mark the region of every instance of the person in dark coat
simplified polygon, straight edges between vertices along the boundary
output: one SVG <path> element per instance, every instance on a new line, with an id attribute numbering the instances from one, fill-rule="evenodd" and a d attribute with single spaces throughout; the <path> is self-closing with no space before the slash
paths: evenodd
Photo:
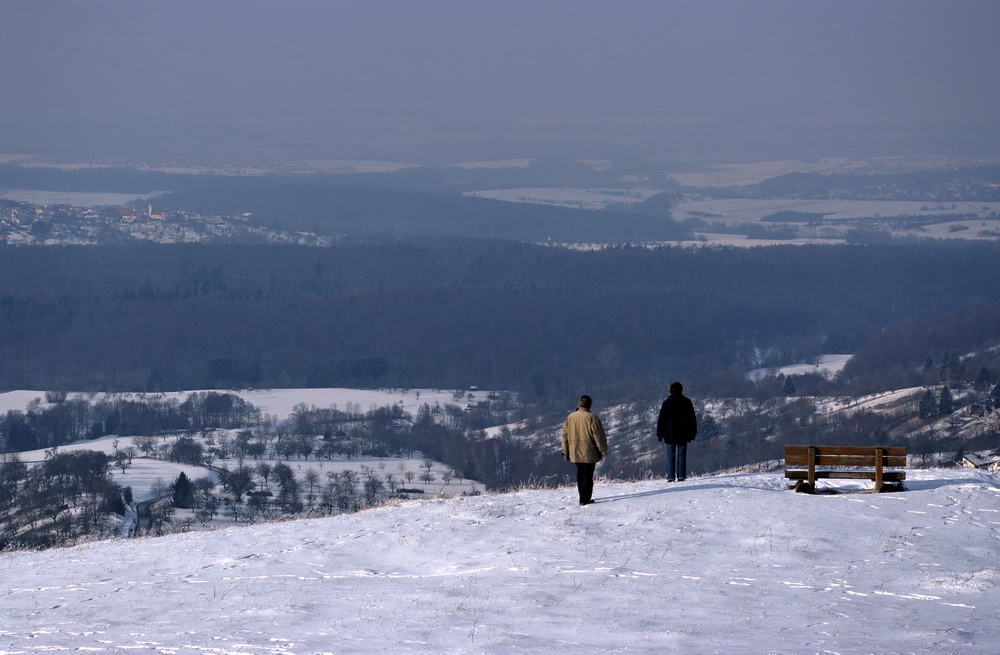
<path id="1" fill-rule="evenodd" d="M 670 395 L 662 402 L 657 424 L 657 439 L 668 446 L 667 469 L 667 478 L 669 482 L 686 480 L 686 453 L 688 443 L 695 439 L 697 432 L 697 421 L 692 402 L 683 393 L 683 385 L 679 382 L 672 382 L 669 387 Z"/>

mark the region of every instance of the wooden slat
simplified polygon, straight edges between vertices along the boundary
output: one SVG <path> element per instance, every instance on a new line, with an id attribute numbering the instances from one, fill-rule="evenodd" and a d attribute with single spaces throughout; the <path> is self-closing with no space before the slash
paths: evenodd
<path id="1" fill-rule="evenodd" d="M 815 448 L 818 454 L 833 455 L 852 455 L 856 456 L 873 455 L 876 449 L 880 449 L 888 456 L 906 456 L 906 447 L 897 446 L 893 447 L 865 446 L 817 446 L 795 445 L 786 445 L 784 448 L 785 455 L 808 455 L 810 448 Z"/>
<path id="2" fill-rule="evenodd" d="M 876 478 L 876 471 L 843 471 L 815 470 L 815 477 L 818 479 L 865 479 L 874 481 Z M 883 471 L 883 481 L 891 482 L 904 480 L 906 476 L 905 471 Z M 785 470 L 785 477 L 794 480 L 807 480 L 809 475 L 808 470 Z"/>
<path id="3" fill-rule="evenodd" d="M 815 466 L 861 466 L 872 467 L 877 465 L 877 456 L 871 452 L 861 456 L 830 455 L 820 451 L 815 458 Z M 785 455 L 785 466 L 809 466 L 809 455 Z M 906 467 L 907 463 L 905 456 L 886 456 L 881 459 L 884 467 Z"/>

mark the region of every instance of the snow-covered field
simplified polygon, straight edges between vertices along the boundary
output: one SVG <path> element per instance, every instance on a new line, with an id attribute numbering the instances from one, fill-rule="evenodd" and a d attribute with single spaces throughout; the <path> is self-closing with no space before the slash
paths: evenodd
<path id="1" fill-rule="evenodd" d="M 92 543 L 67 549 L 0 553 L 0 653 L 40 652 L 273 654 L 348 653 L 996 653 L 1000 634 L 1000 480 L 979 470 L 909 470 L 906 493 L 801 496 L 787 490 L 780 474 L 704 477 L 673 484 L 657 481 L 597 484 L 594 505 L 579 508 L 571 488 L 408 502 L 350 515 L 150 538 Z"/>
<path id="2" fill-rule="evenodd" d="M 266 458 L 261 460 L 245 459 L 246 465 L 255 466 L 262 462 L 272 465 L 281 462 L 289 465 L 299 477 L 310 469 L 314 469 L 324 481 L 328 473 L 339 473 L 348 469 L 360 472 L 366 466 L 382 475 L 391 473 L 402 480 L 406 472 L 414 472 L 414 479 L 403 483 L 403 487 L 419 489 L 430 495 L 456 495 L 466 492 L 475 492 L 484 490 L 483 484 L 455 476 L 444 482 L 447 465 L 434 461 L 429 471 L 434 477 L 433 482 L 425 483 L 419 479 L 424 459 L 391 457 L 373 458 L 362 457 L 327 459 L 306 459 L 298 457 L 293 459 Z M 220 475 L 208 468 L 143 457 L 135 457 L 124 472 L 119 468 L 112 467 L 111 474 L 115 483 L 132 488 L 133 498 L 137 501 L 155 499 L 154 487 L 162 483 L 170 485 L 182 471 L 192 480 L 206 477 L 218 483 Z M 59 452 L 70 452 L 80 450 L 92 450 L 112 455 L 116 448 L 123 449 L 134 445 L 133 437 L 108 436 L 97 439 L 77 442 L 58 447 Z M 45 450 L 18 452 L 18 456 L 23 462 L 36 463 L 44 460 Z M 213 462 L 217 466 L 225 466 L 231 469 L 238 465 L 238 460 Z M 157 438 L 157 444 L 173 442 L 177 435 Z M 216 431 L 220 433 L 236 431 Z"/>
<path id="3" fill-rule="evenodd" d="M 661 244 L 665 245 L 675 245 L 681 247 L 706 247 L 710 246 L 727 247 L 754 247 L 800 245 L 836 245 L 845 243 L 846 239 L 828 238 L 765 239 L 751 238 L 744 235 L 706 232 L 698 232 L 695 240 L 685 240 Z"/>
<path id="4" fill-rule="evenodd" d="M 975 203 L 944 203 L 909 201 L 847 200 L 768 199 L 735 198 L 723 199 L 690 200 L 676 204 L 672 209 L 674 220 L 681 221 L 688 218 L 704 218 L 709 221 L 727 224 L 734 224 L 759 221 L 763 217 L 781 211 L 791 211 L 824 214 L 827 221 L 863 219 L 873 217 L 958 215 L 975 214 L 987 219 L 1000 211 L 1000 203 L 993 202 Z M 987 220 L 989 224 L 996 220 Z M 976 232 L 980 227 L 976 224 Z"/>
<path id="5" fill-rule="evenodd" d="M 99 192 L 70 192 L 39 190 L 16 190 L 0 191 L 0 198 L 37 205 L 70 205 L 80 207 L 115 206 L 124 205 L 135 200 L 155 197 L 158 193 L 140 194 L 134 194 Z"/>
<path id="6" fill-rule="evenodd" d="M 373 173 L 389 173 L 414 166 L 414 164 L 399 162 L 355 160 L 311 160 L 307 161 L 290 162 L 289 166 L 307 171 L 317 171 L 336 174 Z M 279 167 L 278 172 L 284 170 Z M 264 172 L 276 172 L 272 170 Z"/>
<path id="7" fill-rule="evenodd" d="M 790 173 L 839 174 L 870 174 L 903 173 L 936 169 L 946 166 L 996 165 L 996 159 L 992 157 L 981 157 L 959 158 L 930 156 L 926 157 L 827 158 L 812 160 L 774 160 L 703 166 L 698 170 L 670 173 L 668 177 L 685 186 L 708 187 L 757 184 L 771 178 Z"/>
<path id="8" fill-rule="evenodd" d="M 484 169 L 524 168 L 530 165 L 534 160 L 521 158 L 521 159 L 492 160 L 464 162 L 452 165 L 455 167 L 469 170 Z"/>
<path id="9" fill-rule="evenodd" d="M 117 483 L 132 488 L 133 496 L 137 502 L 154 498 L 152 490 L 157 481 L 167 484 L 172 483 L 182 471 L 192 480 L 207 477 L 218 483 L 220 477 L 209 469 L 203 467 L 141 457 L 135 457 L 130 465 L 124 473 L 118 468 L 111 468 L 112 479 Z M 83 450 L 93 450 L 111 455 L 116 447 L 123 449 L 134 445 L 132 437 L 122 437 L 110 436 L 98 439 L 78 442 L 58 447 L 58 452 L 71 452 Z M 45 450 L 18 452 L 19 459 L 27 463 L 36 463 L 44 460 Z"/>
<path id="10" fill-rule="evenodd" d="M 280 389 L 231 391 L 258 407 L 264 413 L 282 421 L 288 418 L 297 404 L 327 408 L 335 404 L 339 410 L 364 412 L 376 407 L 398 405 L 405 411 L 415 415 L 422 404 L 459 405 L 485 399 L 488 392 L 479 391 L 461 392 L 438 390 L 378 390 L 326 388 L 322 389 Z M 414 473 L 414 479 L 404 483 L 405 487 L 419 489 L 429 495 L 455 495 L 483 490 L 483 485 L 454 475 L 445 483 L 447 466 L 435 461 L 430 471 L 435 481 L 428 483 L 419 480 L 423 458 L 354 458 L 321 459 L 263 460 L 270 464 L 283 461 L 294 469 L 298 476 L 313 468 L 325 481 L 327 473 L 338 473 L 346 469 L 361 471 L 364 466 L 383 474 L 393 474 L 401 478 L 408 471 Z M 218 481 L 219 475 L 207 468 L 136 456 L 125 472 L 112 467 L 112 477 L 116 483 L 131 487 L 134 499 L 140 501 L 154 498 L 153 488 L 160 483 L 170 484 L 182 472 L 193 480 L 204 477 Z M 132 435 L 112 435 L 93 440 L 88 440 L 60 446 L 58 451 L 95 450 L 109 454 L 134 445 Z M 41 400 L 44 407 L 45 392 L 23 390 L 0 394 L 0 414 L 12 410 L 24 411 L 33 400 Z M 90 394 L 70 393 L 67 398 L 83 397 L 95 402 L 116 397 L 133 399 L 144 398 L 174 398 L 183 401 L 192 391 L 157 394 Z M 18 457 L 24 462 L 38 462 L 44 460 L 45 450 L 19 452 Z M 174 440 L 176 436 L 158 438 L 157 444 Z M 215 462 L 233 468 L 236 462 Z M 259 463 L 248 458 L 250 466 Z"/>
<path id="11" fill-rule="evenodd" d="M 848 354 L 826 354 L 818 357 L 814 363 L 803 363 L 785 366 L 775 369 L 760 368 L 750 371 L 748 375 L 751 380 L 757 381 L 769 374 L 780 374 L 791 376 L 812 373 L 818 373 L 831 377 L 840 372 L 852 355 Z"/>
<path id="12" fill-rule="evenodd" d="M 844 410 L 851 412 L 864 411 L 878 412 L 888 410 L 908 401 L 915 402 L 926 389 L 922 387 L 911 387 L 881 392 L 864 396 L 848 398 L 832 398 L 817 399 L 816 409 L 817 413 L 826 413 Z"/>
<path id="13" fill-rule="evenodd" d="M 662 190 L 644 189 L 627 189 L 615 190 L 564 188 L 536 188 L 532 187 L 466 192 L 464 195 L 505 201 L 552 205 L 584 209 L 603 209 L 612 204 L 629 204 L 643 201 L 659 193 Z"/>
<path id="14" fill-rule="evenodd" d="M 351 408 L 362 413 L 374 408 L 392 405 L 398 405 L 405 411 L 415 415 L 423 404 L 458 405 L 485 400 L 489 392 L 479 390 L 467 391 L 424 389 L 362 389 L 340 388 L 302 388 L 304 389 L 206 390 L 237 395 L 261 410 L 262 414 L 274 416 L 279 420 L 288 419 L 296 405 L 301 403 L 326 409 L 334 405 L 341 411 L 347 411 Z M 164 399 L 175 398 L 182 402 L 191 394 L 202 391 L 179 391 L 160 393 L 117 393 L 113 394 L 72 392 L 68 394 L 67 399 L 84 398 L 94 402 L 116 398 L 133 399 Z M 15 410 L 23 411 L 35 398 L 45 405 L 45 392 L 34 390 L 19 390 L 0 394 L 0 413 Z"/>
<path id="15" fill-rule="evenodd" d="M 810 244 L 817 245 L 832 245 L 845 243 L 846 239 L 814 238 L 776 239 L 765 239 L 751 238 L 744 235 L 717 233 L 694 233 L 694 239 L 653 242 L 642 242 L 644 247 L 670 247 L 691 248 L 714 247 L 756 247 L 802 245 Z M 605 249 L 610 245 L 606 243 L 542 243 L 538 245 L 544 245 L 582 251 L 593 251 Z"/>

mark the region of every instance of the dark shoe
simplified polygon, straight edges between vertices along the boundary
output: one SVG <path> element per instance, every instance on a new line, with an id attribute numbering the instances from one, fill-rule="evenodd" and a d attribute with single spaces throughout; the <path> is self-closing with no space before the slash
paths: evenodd
<path id="1" fill-rule="evenodd" d="M 596 501 L 592 500 L 588 500 L 586 501 L 580 501 L 580 506 L 592 504 Z"/>
<path id="2" fill-rule="evenodd" d="M 687 478 L 681 477 L 676 480 L 678 481 L 685 481 L 686 479 Z"/>

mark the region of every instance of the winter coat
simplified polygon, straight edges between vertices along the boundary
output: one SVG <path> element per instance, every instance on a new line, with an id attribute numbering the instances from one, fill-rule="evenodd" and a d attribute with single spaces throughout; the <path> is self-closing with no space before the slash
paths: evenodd
<path id="1" fill-rule="evenodd" d="M 605 457 L 608 451 L 606 434 L 601 421 L 598 417 L 587 409 L 580 408 L 568 415 L 564 424 L 561 441 L 563 454 L 566 459 L 575 463 L 596 463 Z"/>
<path id="2" fill-rule="evenodd" d="M 694 440 L 697 433 L 697 421 L 692 402 L 680 393 L 672 393 L 662 404 L 657 423 L 657 437 L 666 443 L 673 444 L 684 444 Z"/>

